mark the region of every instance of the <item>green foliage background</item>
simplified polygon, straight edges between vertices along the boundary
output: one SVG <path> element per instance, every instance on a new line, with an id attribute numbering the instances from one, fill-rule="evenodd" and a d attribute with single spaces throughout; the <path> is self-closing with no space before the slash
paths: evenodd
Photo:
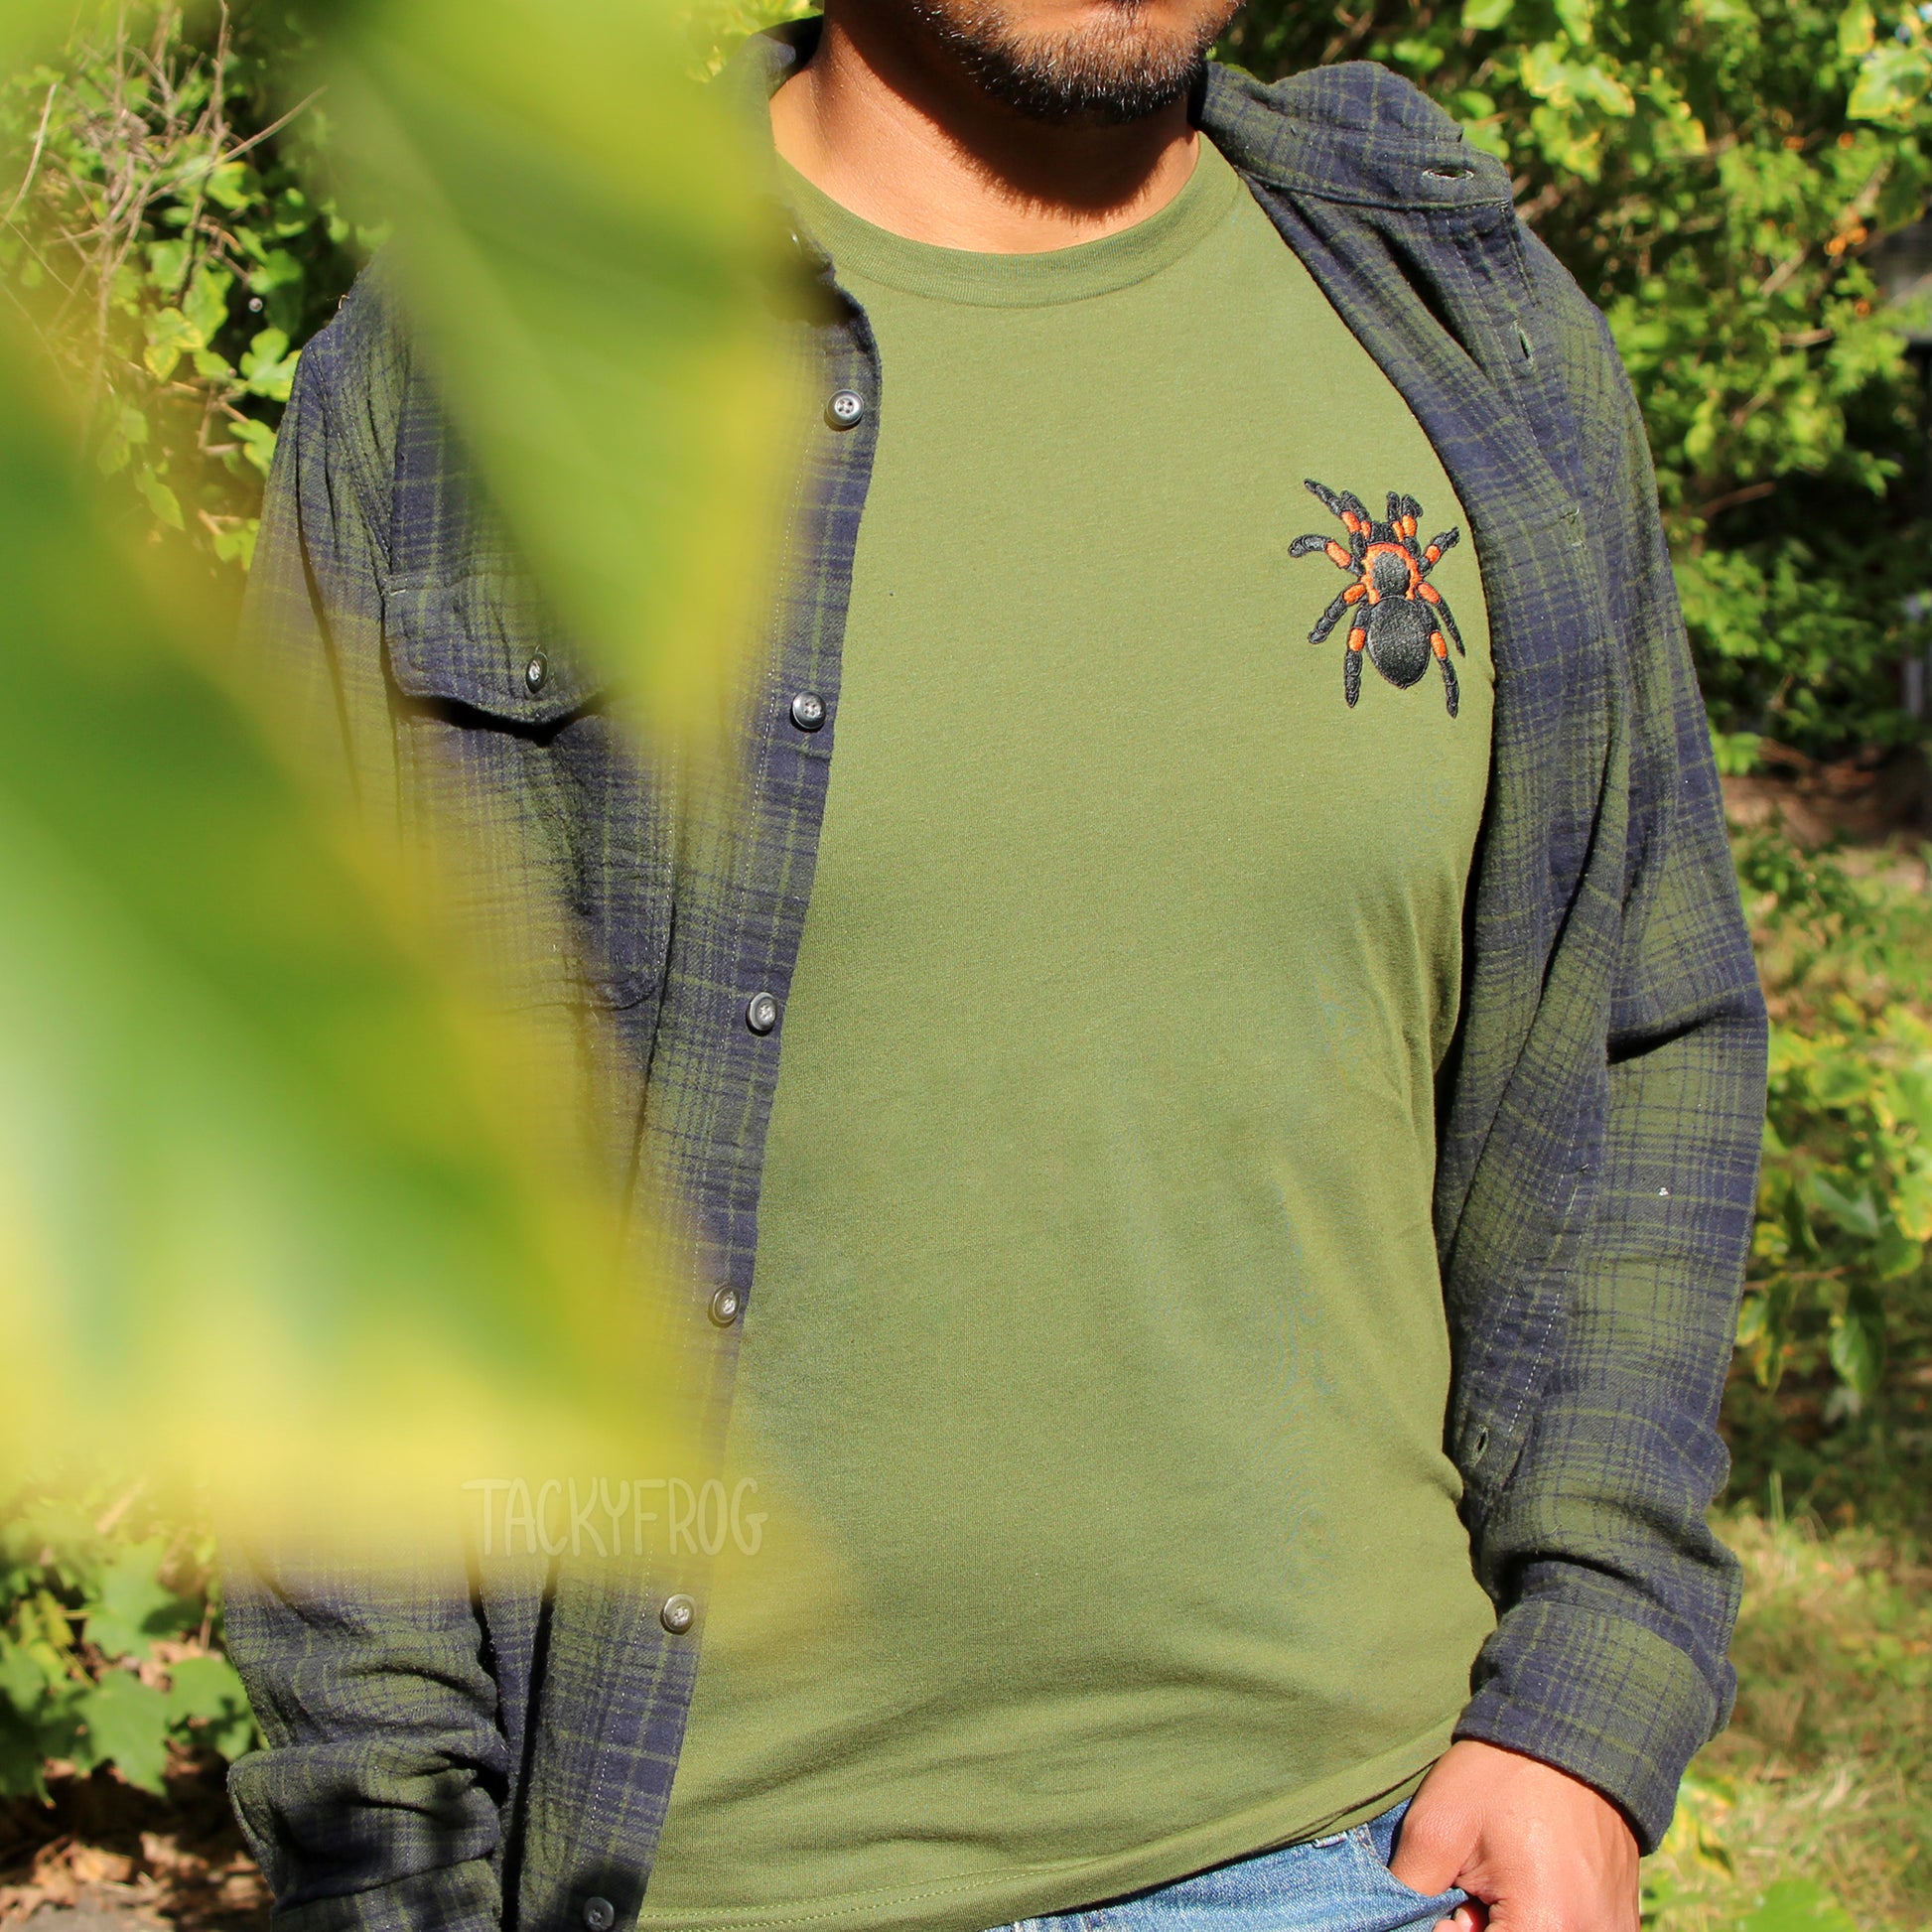
<path id="1" fill-rule="evenodd" d="M 213 1753 L 230 1760 L 254 1744 L 255 1727 L 239 1678 L 219 1649 L 219 1607 L 210 1535 L 158 1521 L 136 1485 L 117 1496 L 104 1487 L 66 1483 L 57 1487 L 15 1489 L 0 1502 L 0 1793 L 45 1795 L 46 1761 L 62 1760 L 83 1773 L 109 1763 L 139 1789 L 163 1793 L 171 1746 L 185 1756 Z"/>
<path id="2" fill-rule="evenodd" d="M 0 264 L 10 290 L 32 298 L 32 321 L 82 400 L 96 463 L 124 475 L 158 527 L 184 532 L 213 560 L 245 569 L 297 346 L 326 322 L 376 235 L 355 232 L 314 184 L 330 121 L 320 102 L 284 106 L 274 83 L 300 46 L 279 9 L 243 7 L 187 20 L 179 7 L 96 13 L 61 59 L 12 75 L 0 91 L 0 142 L 23 162 L 0 242 Z"/>

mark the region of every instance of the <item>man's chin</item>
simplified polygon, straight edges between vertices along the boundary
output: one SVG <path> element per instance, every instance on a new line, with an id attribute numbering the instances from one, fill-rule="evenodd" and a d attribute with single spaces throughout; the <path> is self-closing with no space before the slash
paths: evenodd
<path id="1" fill-rule="evenodd" d="M 920 0 L 915 9 L 923 25 L 990 95 L 1033 119 L 1051 124 L 1120 125 L 1155 114 L 1185 95 L 1199 78 L 1209 50 L 1234 9 L 1184 28 L 1155 27 L 1139 9 L 1114 8 L 1098 19 L 1058 33 L 1027 33 L 1002 8 L 952 0 Z"/>

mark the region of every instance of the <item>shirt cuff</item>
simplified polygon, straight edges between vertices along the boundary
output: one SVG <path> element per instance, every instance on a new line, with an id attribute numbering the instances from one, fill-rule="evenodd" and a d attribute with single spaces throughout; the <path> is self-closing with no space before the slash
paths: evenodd
<path id="1" fill-rule="evenodd" d="M 1686 1653 L 1643 1625 L 1602 1611 L 1545 1598 L 1521 1602 L 1507 1613 L 1476 1661 L 1473 1697 L 1455 1727 L 1455 1737 L 1478 1739 L 1539 1759 L 1592 1786 L 1626 1813 L 1645 1855 L 1655 1850 L 1670 1825 L 1683 1770 L 1724 1720 L 1717 1694 Z"/>
<path id="2" fill-rule="evenodd" d="M 498 1881 L 489 1862 L 479 1860 L 408 1875 L 375 1887 L 308 1901 L 270 1914 L 273 1932 L 501 1932 L 501 1908 Z"/>

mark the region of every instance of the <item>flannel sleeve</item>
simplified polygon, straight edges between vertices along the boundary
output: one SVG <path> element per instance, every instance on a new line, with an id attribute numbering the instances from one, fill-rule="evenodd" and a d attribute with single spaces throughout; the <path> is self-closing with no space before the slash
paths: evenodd
<path id="1" fill-rule="evenodd" d="M 267 1746 L 236 1761 L 229 1791 L 242 1830 L 274 1892 L 274 1925 L 309 1932 L 489 1932 L 502 1922 L 495 1856 L 508 1764 L 483 1639 L 458 1564 L 409 1572 L 337 1569 L 229 1549 L 224 1624 L 228 1649 L 247 1687 Z"/>
<path id="2" fill-rule="evenodd" d="M 1631 711 L 1628 869 L 1606 1043 L 1607 1125 L 1587 1218 L 1573 1254 L 1550 1374 L 1524 1453 L 1479 1531 L 1478 1566 L 1502 1584 L 1500 1625 L 1482 1655 L 1458 1735 L 1482 1738 L 1559 1765 L 1617 1801 L 1648 1851 L 1664 1836 L 1688 1760 L 1726 1722 L 1735 1687 L 1726 1652 L 1738 1602 L 1737 1568 L 1706 1519 L 1728 1466 L 1718 1424 L 1753 1215 L 1765 1097 L 1766 1019 L 1730 854 L 1709 734 L 1672 577 L 1640 410 L 1602 321 L 1539 248 L 1537 261 L 1575 319 L 1582 420 L 1607 426 L 1588 453 L 1597 470 L 1591 516 L 1603 546 Z"/>
<path id="3" fill-rule="evenodd" d="M 334 1568 L 232 1541 L 224 1548 L 226 1645 L 248 1691 L 266 1745 L 235 1762 L 229 1788 L 240 1826 L 276 1896 L 274 1923 L 295 1932 L 487 1932 L 502 1922 L 497 1873 L 499 1803 L 510 1772 L 486 1648 L 460 1549 L 409 1571 Z M 304 354 L 278 445 L 245 610 L 243 643 L 276 708 L 311 749 L 320 747 L 371 815 L 393 812 L 395 759 L 381 664 L 381 524 L 374 511 L 380 448 L 383 340 L 365 340 L 374 305 L 361 297 Z"/>

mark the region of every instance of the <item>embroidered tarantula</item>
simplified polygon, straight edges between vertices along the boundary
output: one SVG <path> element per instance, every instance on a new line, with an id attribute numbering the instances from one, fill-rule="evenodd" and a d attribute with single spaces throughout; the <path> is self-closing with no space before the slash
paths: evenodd
<path id="1" fill-rule="evenodd" d="M 1344 696 L 1351 709 L 1358 701 L 1363 653 L 1386 679 L 1399 688 L 1408 689 L 1423 677 L 1432 655 L 1442 668 L 1449 716 L 1455 717 L 1459 702 L 1458 685 L 1448 647 L 1467 655 L 1449 607 L 1427 578 L 1443 554 L 1459 540 L 1460 528 L 1452 528 L 1419 547 L 1416 536 L 1421 506 L 1414 497 L 1388 492 L 1386 521 L 1376 522 L 1353 492 L 1337 492 L 1311 479 L 1305 484 L 1348 529 L 1348 546 L 1318 534 L 1299 535 L 1289 548 L 1294 559 L 1319 551 L 1357 580 L 1335 598 L 1309 634 L 1311 643 L 1324 642 L 1345 613 L 1355 610 L 1344 656 Z"/>

